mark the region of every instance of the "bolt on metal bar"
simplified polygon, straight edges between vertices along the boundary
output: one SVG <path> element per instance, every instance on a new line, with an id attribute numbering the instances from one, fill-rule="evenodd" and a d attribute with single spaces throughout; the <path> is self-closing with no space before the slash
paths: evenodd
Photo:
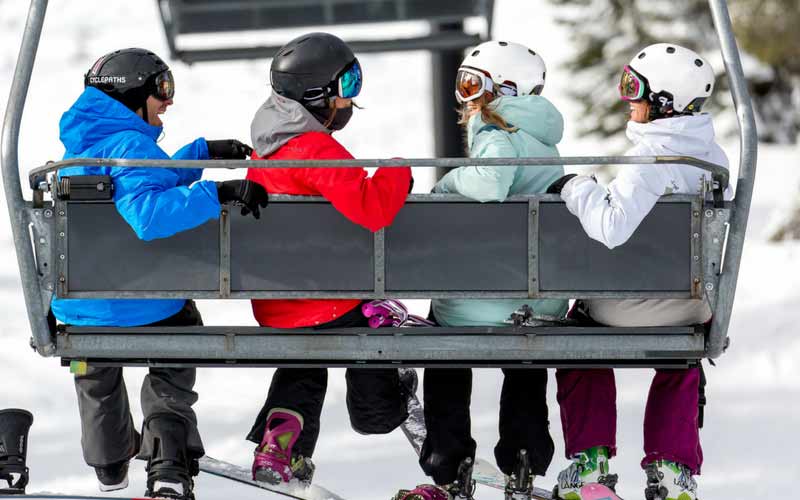
<path id="1" fill-rule="evenodd" d="M 26 204 L 21 190 L 18 157 L 19 134 L 21 121 L 47 7 L 47 0 L 32 0 L 30 6 L 8 100 L 2 131 L 2 174 L 4 187 L 23 290 L 28 316 L 32 330 L 34 344 L 38 352 L 46 357 L 55 353 L 55 346 L 50 338 L 45 306 L 42 299 L 35 261 L 28 232 L 29 221 L 25 211 Z"/>

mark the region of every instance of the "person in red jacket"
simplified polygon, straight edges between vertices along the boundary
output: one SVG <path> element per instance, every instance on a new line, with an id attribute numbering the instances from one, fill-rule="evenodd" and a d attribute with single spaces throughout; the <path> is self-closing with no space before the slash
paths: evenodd
<path id="1" fill-rule="evenodd" d="M 352 155 L 330 135 L 333 131 L 342 129 L 353 115 L 352 99 L 358 95 L 362 81 L 361 66 L 351 50 L 340 38 L 324 33 L 311 33 L 297 38 L 280 49 L 272 62 L 270 76 L 273 93 L 257 111 L 251 126 L 255 160 L 330 160 L 353 159 Z M 310 460 L 319 434 L 319 421 L 327 384 L 327 369 L 277 369 L 273 377 L 267 399 L 248 436 L 257 446 L 252 470 L 254 479 L 275 484 L 296 478 L 310 483 L 313 467 Z M 411 168 L 381 168 L 370 178 L 362 167 L 343 168 L 250 169 L 246 178 L 262 185 L 271 193 L 324 196 L 347 219 L 372 231 L 388 226 L 404 204 L 412 183 Z M 347 404 L 352 427 L 361 434 L 381 434 L 391 432 L 408 417 L 406 402 L 409 388 L 415 381 L 401 380 L 397 369 L 348 369 L 347 374 Z M 362 300 L 294 300 L 252 300 L 254 315 L 260 325 L 279 328 L 324 328 L 368 326 L 361 310 Z"/>

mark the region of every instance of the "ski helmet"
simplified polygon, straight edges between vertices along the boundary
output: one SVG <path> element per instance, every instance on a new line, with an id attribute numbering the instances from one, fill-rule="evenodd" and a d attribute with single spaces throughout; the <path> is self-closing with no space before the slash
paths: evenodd
<path id="1" fill-rule="evenodd" d="M 475 47 L 463 61 L 460 66 L 456 82 L 456 96 L 459 102 L 468 102 L 481 96 L 486 91 L 501 95 L 539 95 L 545 86 L 546 68 L 543 58 L 532 50 L 520 44 L 502 41 L 489 41 Z"/>
<path id="2" fill-rule="evenodd" d="M 360 64 L 349 46 L 339 38 L 331 34 L 320 32 L 314 32 L 297 37 L 283 46 L 273 58 L 270 69 L 270 79 L 273 90 L 279 95 L 305 104 L 321 100 L 327 101 L 331 97 L 355 98 L 360 91 L 362 83 L 362 74 Z"/>
<path id="3" fill-rule="evenodd" d="M 645 98 L 651 105 L 651 119 L 690 114 L 700 112 L 705 102 L 712 93 L 715 81 L 714 70 L 708 62 L 694 51 L 674 44 L 658 43 L 647 47 L 640 51 L 624 69 L 619 88 L 622 100 L 633 101 Z"/>
<path id="4" fill-rule="evenodd" d="M 129 48 L 108 53 L 96 61 L 84 77 L 84 87 L 95 87 L 124 105 L 134 112 L 140 108 L 146 113 L 146 101 L 148 96 L 154 96 L 162 100 L 172 99 L 174 95 L 174 80 L 167 64 L 153 52 L 138 48 Z"/>

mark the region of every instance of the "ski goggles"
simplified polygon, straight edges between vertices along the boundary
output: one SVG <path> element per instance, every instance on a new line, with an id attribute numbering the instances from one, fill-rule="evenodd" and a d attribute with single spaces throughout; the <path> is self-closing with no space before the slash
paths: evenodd
<path id="1" fill-rule="evenodd" d="M 154 80 L 154 89 L 152 93 L 153 96 L 163 101 L 169 100 L 173 98 L 175 93 L 175 83 L 171 71 L 166 70 L 156 76 Z"/>
<path id="2" fill-rule="evenodd" d="M 633 70 L 629 65 L 624 66 L 619 86 L 619 91 L 621 99 L 625 101 L 636 101 L 642 99 L 644 96 L 646 91 L 647 85 L 646 81 Z"/>
<path id="3" fill-rule="evenodd" d="M 491 78 L 481 71 L 467 67 L 460 67 L 457 73 L 456 80 L 456 88 L 455 92 L 456 98 L 460 103 L 465 103 L 476 99 L 480 97 L 486 92 L 494 93 L 505 96 L 517 96 L 517 90 L 515 86 L 507 84 L 495 84 Z"/>
<path id="4" fill-rule="evenodd" d="M 363 83 L 363 76 L 361 66 L 357 59 L 356 59 L 342 70 L 337 78 L 325 87 L 319 87 L 306 90 L 303 96 L 303 101 L 311 102 L 316 101 L 332 96 L 336 96 L 347 99 L 352 99 L 356 97 L 360 94 Z"/>

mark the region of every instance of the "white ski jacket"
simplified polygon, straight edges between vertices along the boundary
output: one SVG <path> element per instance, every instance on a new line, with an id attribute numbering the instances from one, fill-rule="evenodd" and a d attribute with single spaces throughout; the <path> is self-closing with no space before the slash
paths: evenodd
<path id="1" fill-rule="evenodd" d="M 700 192 L 702 177 L 710 178 L 710 173 L 691 166 L 672 164 L 659 165 L 627 165 L 622 167 L 618 176 L 604 188 L 589 176 L 578 176 L 570 180 L 563 188 L 561 196 L 570 212 L 578 217 L 587 235 L 613 249 L 627 241 L 661 196 L 672 194 L 695 194 Z M 634 145 L 625 155 L 633 156 L 688 155 L 726 167 L 730 166 L 726 155 L 716 142 L 711 116 L 706 114 L 662 119 L 644 124 L 629 121 L 626 133 Z M 672 326 L 704 323 L 710 319 L 712 313 L 705 300 L 589 300 L 585 301 L 590 317 L 601 323 L 614 326 Z M 730 200 L 732 191 L 729 186 L 724 194 Z"/>

